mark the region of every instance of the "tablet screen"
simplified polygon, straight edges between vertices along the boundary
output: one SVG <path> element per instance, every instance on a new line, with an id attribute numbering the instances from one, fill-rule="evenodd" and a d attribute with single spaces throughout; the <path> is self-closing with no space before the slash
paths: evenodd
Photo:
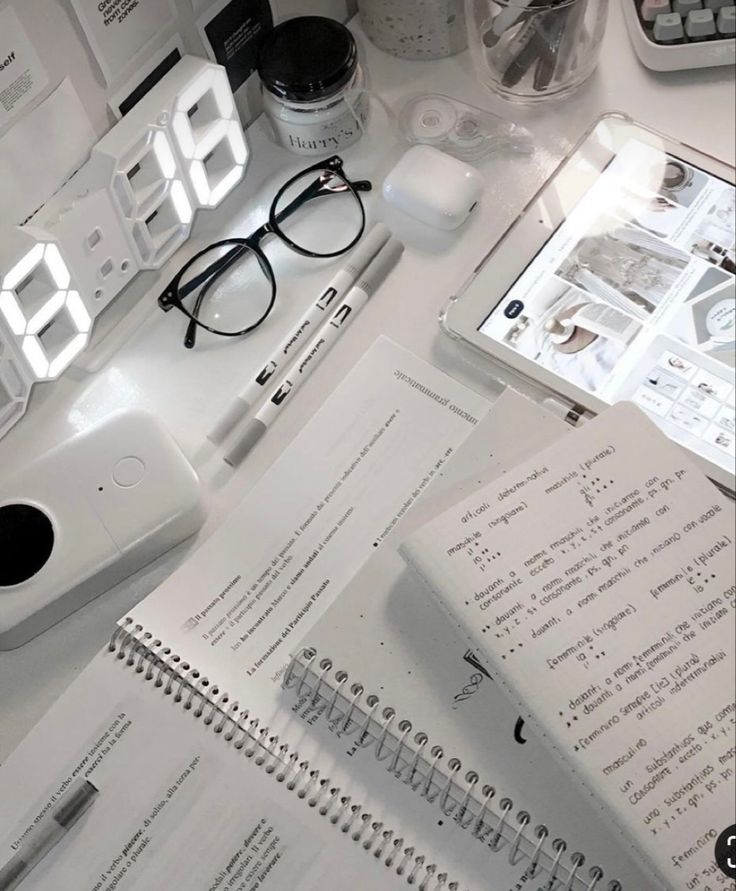
<path id="1" fill-rule="evenodd" d="M 736 422 L 734 410 L 734 374 L 736 317 L 735 186 L 639 140 L 631 139 L 621 148 L 479 328 L 480 333 L 518 352 L 545 370 L 610 403 L 628 398 L 647 411 L 673 438 L 732 472 L 736 453 Z"/>

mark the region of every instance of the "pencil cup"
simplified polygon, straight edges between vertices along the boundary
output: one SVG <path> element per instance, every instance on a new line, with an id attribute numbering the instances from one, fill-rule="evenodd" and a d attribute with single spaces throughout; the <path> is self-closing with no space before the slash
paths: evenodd
<path id="1" fill-rule="evenodd" d="M 466 0 L 466 19 L 470 48 L 477 74 L 483 84 L 507 99 L 524 103 L 536 103 L 548 98 L 563 98 L 576 90 L 593 72 L 598 62 L 608 11 L 608 0 L 480 0 Z"/>

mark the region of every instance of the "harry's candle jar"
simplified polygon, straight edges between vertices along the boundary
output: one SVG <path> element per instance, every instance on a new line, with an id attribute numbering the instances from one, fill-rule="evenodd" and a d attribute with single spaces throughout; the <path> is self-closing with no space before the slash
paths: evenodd
<path id="1" fill-rule="evenodd" d="M 262 81 L 264 106 L 279 144 L 301 155 L 321 156 L 341 150 L 357 141 L 368 119 L 369 101 L 353 35 L 344 25 L 331 19 L 313 16 L 305 16 L 289 20 L 276 27 L 265 40 L 260 53 L 259 73 Z"/>

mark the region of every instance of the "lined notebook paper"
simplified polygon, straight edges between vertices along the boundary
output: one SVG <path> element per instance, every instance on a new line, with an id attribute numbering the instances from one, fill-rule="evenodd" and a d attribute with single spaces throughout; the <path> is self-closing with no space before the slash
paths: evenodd
<path id="1" fill-rule="evenodd" d="M 715 839 L 733 820 L 734 782 L 734 509 L 676 445 L 670 443 L 637 408 L 623 403 L 504 477 L 478 491 L 415 533 L 402 547 L 403 554 L 477 649 L 484 654 L 496 675 L 556 753 L 607 810 L 651 872 L 667 889 L 722 888 L 714 872 Z"/>

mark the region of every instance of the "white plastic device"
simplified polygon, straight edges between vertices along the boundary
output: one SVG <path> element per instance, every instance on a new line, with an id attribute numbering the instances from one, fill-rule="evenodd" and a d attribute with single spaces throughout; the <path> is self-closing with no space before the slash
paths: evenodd
<path id="1" fill-rule="evenodd" d="M 0 651 L 20 646 L 196 532 L 206 517 L 198 477 L 168 432 L 151 414 L 138 410 L 125 410 L 111 415 L 100 424 L 77 435 L 32 463 L 22 473 L 0 482 Z"/>
<path id="2" fill-rule="evenodd" d="M 436 228 L 448 231 L 456 229 L 464 223 L 476 206 L 484 189 L 485 183 L 480 173 L 468 164 L 428 145 L 415 145 L 406 152 L 388 175 L 383 186 L 383 194 L 386 201 L 411 216 Z"/>

